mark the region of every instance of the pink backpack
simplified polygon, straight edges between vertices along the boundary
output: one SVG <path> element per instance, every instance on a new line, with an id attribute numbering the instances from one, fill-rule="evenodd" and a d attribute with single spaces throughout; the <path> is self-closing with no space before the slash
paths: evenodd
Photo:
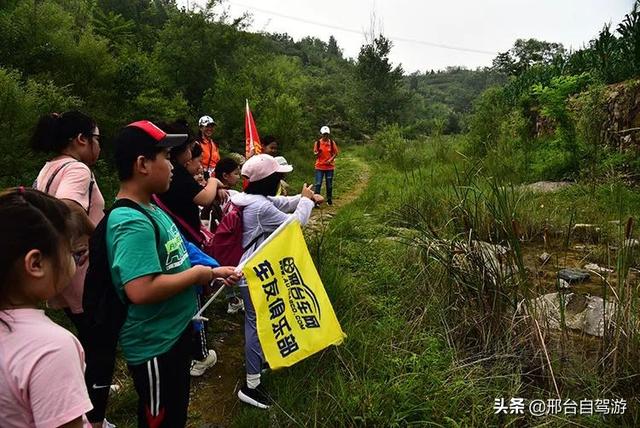
<path id="1" fill-rule="evenodd" d="M 212 249 L 212 256 L 223 266 L 237 266 L 244 252 L 253 246 L 264 234 L 260 234 L 253 239 L 245 248 L 242 244 L 243 230 L 243 223 L 242 219 L 243 213 L 243 209 L 234 204 L 229 202 L 225 208 L 220 222 L 217 227 L 213 240 Z"/>
<path id="2" fill-rule="evenodd" d="M 222 215 L 221 221 L 218 225 L 214 236 L 211 255 L 219 262 L 221 266 L 237 266 L 244 252 L 242 244 L 243 229 L 242 214 L 243 209 L 229 202 Z"/>

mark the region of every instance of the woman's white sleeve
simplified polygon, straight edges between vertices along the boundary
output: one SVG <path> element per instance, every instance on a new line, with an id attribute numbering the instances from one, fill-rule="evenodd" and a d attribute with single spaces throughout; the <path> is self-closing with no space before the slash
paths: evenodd
<path id="1" fill-rule="evenodd" d="M 313 208 L 315 204 L 311 199 L 298 197 L 299 202 L 298 202 L 294 212 L 290 214 L 286 214 L 283 212 L 273 204 L 264 204 L 260 211 L 260 222 L 263 230 L 267 232 L 275 230 L 292 216 L 296 218 L 302 225 L 306 225 L 310 217 Z"/>
<path id="2" fill-rule="evenodd" d="M 283 196 L 271 197 L 267 198 L 273 203 L 273 205 L 281 211 L 285 213 L 291 213 L 295 211 L 301 199 L 301 195 L 296 195 L 294 196 Z"/>

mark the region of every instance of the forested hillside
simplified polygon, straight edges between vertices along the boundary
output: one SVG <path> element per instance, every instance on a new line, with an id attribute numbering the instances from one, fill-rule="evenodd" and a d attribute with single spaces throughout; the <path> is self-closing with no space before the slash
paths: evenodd
<path id="1" fill-rule="evenodd" d="M 620 23 L 606 23 L 598 33 L 580 49 L 570 52 L 560 44 L 532 39 L 516 41 L 511 50 L 499 54 L 493 61 L 493 69 L 509 76 L 507 84 L 486 90 L 475 104 L 474 115 L 470 122 L 467 152 L 486 161 L 487 165 L 497 177 L 514 182 L 545 179 L 597 179 L 634 175 L 638 167 L 637 154 L 637 126 L 640 122 L 638 111 L 638 78 L 640 74 L 640 3 L 636 1 L 633 7 Z"/>
<path id="2" fill-rule="evenodd" d="M 245 31 L 249 22 L 248 16 L 231 17 L 214 13 L 212 1 L 206 9 L 185 10 L 168 0 L 56 0 L 30 1 L 4 0 L 0 8 L 0 149 L 4 155 L 0 161 L 0 183 L 7 185 L 29 182 L 42 161 L 27 150 L 28 135 L 38 116 L 45 113 L 76 108 L 94 115 L 106 137 L 104 147 L 108 159 L 109 139 L 119 127 L 135 119 L 170 120 L 184 117 L 195 128 L 195 118 L 203 114 L 213 115 L 218 123 L 217 138 L 227 150 L 240 150 L 244 140 L 243 116 L 245 99 L 249 100 L 261 134 L 276 134 L 285 147 L 292 148 L 314 137 L 320 125 L 327 124 L 335 128 L 343 139 L 363 140 L 390 123 L 399 123 L 413 136 L 435 132 L 458 132 L 465 129 L 464 115 L 469 111 L 472 99 L 487 86 L 500 81 L 495 73 L 457 69 L 404 77 L 401 66 L 393 66 L 387 58 L 393 44 L 382 35 L 364 41 L 358 58 L 346 59 L 333 36 L 327 42 L 310 37 L 295 41 L 286 34 L 258 34 Z"/>

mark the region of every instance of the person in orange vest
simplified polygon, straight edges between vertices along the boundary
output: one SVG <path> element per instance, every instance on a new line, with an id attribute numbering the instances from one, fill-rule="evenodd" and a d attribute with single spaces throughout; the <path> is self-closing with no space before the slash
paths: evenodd
<path id="1" fill-rule="evenodd" d="M 335 167 L 335 159 L 339 152 L 338 147 L 333 139 L 330 138 L 330 128 L 327 126 L 322 126 L 320 130 L 321 138 L 315 141 L 314 146 L 314 153 L 316 157 L 315 168 L 315 193 L 320 195 L 323 177 L 325 178 L 327 190 L 327 204 L 332 206 L 332 201 L 333 179 Z"/>
<path id="2" fill-rule="evenodd" d="M 205 115 L 200 118 L 199 121 L 200 136 L 197 141 L 200 145 L 202 149 L 202 155 L 201 162 L 203 169 L 203 174 L 206 181 L 211 176 L 213 176 L 213 172 L 217 163 L 220 159 L 219 146 L 212 138 L 216 123 L 212 117 Z"/>

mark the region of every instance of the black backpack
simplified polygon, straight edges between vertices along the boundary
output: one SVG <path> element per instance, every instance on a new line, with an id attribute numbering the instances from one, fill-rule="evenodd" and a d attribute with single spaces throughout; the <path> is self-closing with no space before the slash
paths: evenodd
<path id="1" fill-rule="evenodd" d="M 159 247 L 159 231 L 156 223 L 148 212 L 137 203 L 128 199 L 118 199 L 98 224 L 89 241 L 89 263 L 84 285 L 83 304 L 83 310 L 92 327 L 103 336 L 104 340 L 109 341 L 115 345 L 118 340 L 119 334 L 127 315 L 128 301 L 125 293 L 125 303 L 120 299 L 113 283 L 107 252 L 106 234 L 108 219 L 111 212 L 118 208 L 123 207 L 134 209 L 144 214 L 153 225 L 156 239 L 156 247 Z"/>
<path id="2" fill-rule="evenodd" d="M 332 154 L 336 154 L 336 144 L 334 140 L 332 139 L 330 139 L 331 148 L 331 152 Z M 316 140 L 314 148 L 314 151 L 317 152 L 319 151 L 320 140 Z"/>

